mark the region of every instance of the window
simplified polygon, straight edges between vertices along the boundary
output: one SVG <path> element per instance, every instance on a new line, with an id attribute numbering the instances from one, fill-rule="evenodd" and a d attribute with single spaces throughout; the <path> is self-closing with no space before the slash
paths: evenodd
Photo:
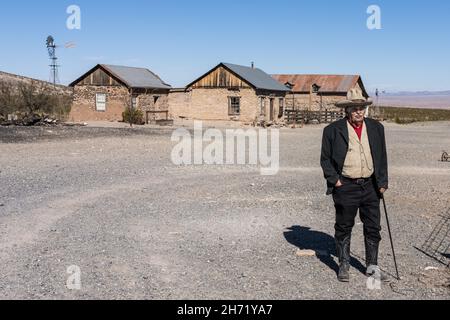
<path id="1" fill-rule="evenodd" d="M 133 96 L 132 99 L 132 109 L 135 110 L 137 109 L 138 105 L 138 98 L 135 96 Z"/>
<path id="2" fill-rule="evenodd" d="M 105 112 L 106 110 L 106 94 L 96 94 L 96 110 L 101 112 Z"/>
<path id="3" fill-rule="evenodd" d="M 260 100 L 260 112 L 261 116 L 265 116 L 266 114 L 266 101 L 264 97 L 261 97 Z"/>
<path id="4" fill-rule="evenodd" d="M 236 115 L 240 115 L 240 97 L 229 97 L 229 115 L 233 115 L 232 116 Z"/>
<path id="5" fill-rule="evenodd" d="M 278 118 L 282 118 L 284 114 L 284 98 L 280 98 L 279 101 L 279 113 Z"/>
<path id="6" fill-rule="evenodd" d="M 312 92 L 314 93 L 318 93 L 321 88 L 322 87 L 316 84 L 313 84 L 312 87 Z"/>

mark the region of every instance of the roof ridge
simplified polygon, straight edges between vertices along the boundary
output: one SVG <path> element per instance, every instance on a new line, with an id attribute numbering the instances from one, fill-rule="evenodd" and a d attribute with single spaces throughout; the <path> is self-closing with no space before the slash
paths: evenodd
<path id="1" fill-rule="evenodd" d="M 163 80 L 160 76 L 149 69 L 147 68 L 144 69 L 146 70 L 156 77 L 159 81 L 160 80 L 163 84 L 171 86 Z"/>
<path id="2" fill-rule="evenodd" d="M 148 69 L 146 68 L 141 67 L 127 66 L 123 65 L 107 64 L 100 64 L 98 65 L 104 66 L 119 67 L 126 68 L 141 69 Z"/>

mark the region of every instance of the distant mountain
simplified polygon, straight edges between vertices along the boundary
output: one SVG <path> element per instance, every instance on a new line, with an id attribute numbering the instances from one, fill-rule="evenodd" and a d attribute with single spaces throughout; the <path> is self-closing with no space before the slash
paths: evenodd
<path id="1" fill-rule="evenodd" d="M 403 96 L 450 96 L 450 90 L 446 91 L 410 91 L 390 92 L 380 92 L 380 96 L 396 96 L 394 97 Z M 375 92 L 374 92 L 370 95 L 375 97 Z"/>
<path id="2" fill-rule="evenodd" d="M 371 95 L 376 103 L 381 106 L 406 107 L 418 108 L 435 109 L 450 109 L 450 91 L 418 91 L 416 92 L 387 92 L 385 93 L 381 92 L 379 97 L 377 98 L 374 93 Z"/>

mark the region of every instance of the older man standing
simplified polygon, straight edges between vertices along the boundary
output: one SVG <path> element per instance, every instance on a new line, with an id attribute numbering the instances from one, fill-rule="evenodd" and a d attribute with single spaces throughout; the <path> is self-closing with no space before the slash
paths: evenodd
<path id="1" fill-rule="evenodd" d="M 365 117 L 366 110 L 372 102 L 364 98 L 360 90 L 352 90 L 348 96 L 348 100 L 338 103 L 337 106 L 345 108 L 347 117 L 328 126 L 324 129 L 321 159 L 321 163 L 328 186 L 327 195 L 332 194 L 336 210 L 335 238 L 339 263 L 338 281 L 345 282 L 350 282 L 350 249 L 352 232 L 358 210 L 364 226 L 367 272 L 367 276 L 381 275 L 378 262 L 379 245 L 381 241 L 381 219 L 380 200 L 383 194 L 388 188 L 388 166 L 384 128 L 382 124 L 376 121 Z M 386 277 L 382 275 L 380 280 L 387 281 Z"/>

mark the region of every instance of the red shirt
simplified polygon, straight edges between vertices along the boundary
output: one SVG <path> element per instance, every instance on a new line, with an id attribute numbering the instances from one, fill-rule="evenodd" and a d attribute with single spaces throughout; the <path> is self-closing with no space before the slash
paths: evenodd
<path id="1" fill-rule="evenodd" d="M 359 138 L 360 142 L 361 141 L 363 129 L 363 125 L 365 124 L 363 124 L 359 127 L 354 126 L 352 123 L 350 123 L 351 125 L 354 129 Z"/>

